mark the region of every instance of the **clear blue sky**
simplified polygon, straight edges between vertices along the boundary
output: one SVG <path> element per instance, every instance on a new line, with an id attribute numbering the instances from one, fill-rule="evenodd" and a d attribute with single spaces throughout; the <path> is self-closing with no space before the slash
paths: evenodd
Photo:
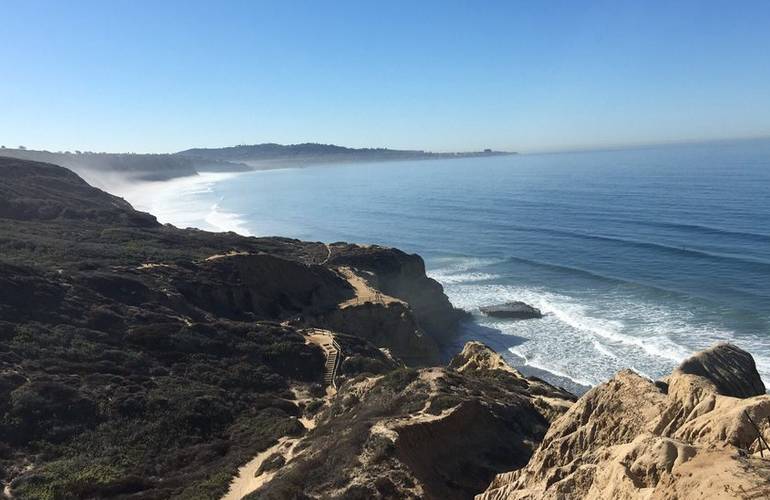
<path id="1" fill-rule="evenodd" d="M 316 142 L 447 151 L 486 148 L 529 151 L 670 141 L 770 135 L 770 1 L 516 1 L 274 1 L 156 1 L 0 0 L 0 144 L 59 150 L 162 152 L 194 147 L 266 142 Z"/>

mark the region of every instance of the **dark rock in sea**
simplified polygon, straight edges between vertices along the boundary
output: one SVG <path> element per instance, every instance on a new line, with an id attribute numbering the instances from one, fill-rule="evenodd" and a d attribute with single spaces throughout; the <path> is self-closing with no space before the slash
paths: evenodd
<path id="1" fill-rule="evenodd" d="M 480 310 L 485 315 L 499 318 L 518 319 L 531 319 L 542 318 L 542 312 L 538 309 L 520 301 L 514 301 L 498 305 L 481 307 Z"/>

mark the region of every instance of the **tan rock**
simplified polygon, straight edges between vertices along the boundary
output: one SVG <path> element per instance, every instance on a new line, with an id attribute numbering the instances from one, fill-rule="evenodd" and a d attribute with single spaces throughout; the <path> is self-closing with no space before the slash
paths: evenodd
<path id="1" fill-rule="evenodd" d="M 459 372 L 464 372 L 467 370 L 503 370 L 521 376 L 519 372 L 508 365 L 500 355 L 490 348 L 480 342 L 474 341 L 469 341 L 465 345 L 462 351 L 451 360 L 449 367 Z"/>
<path id="2" fill-rule="evenodd" d="M 668 384 L 654 383 L 630 371 L 621 372 L 607 382 L 586 393 L 572 408 L 554 422 L 526 468 L 498 475 L 478 499 L 495 500 L 532 498 L 573 499 L 678 499 L 701 498 L 764 498 L 770 495 L 770 450 L 762 452 L 769 460 L 756 459 L 756 455 L 760 450 L 759 432 L 770 437 L 770 396 L 764 395 L 764 387 L 749 354 L 730 344 L 720 344 L 685 361 L 668 379 Z"/>

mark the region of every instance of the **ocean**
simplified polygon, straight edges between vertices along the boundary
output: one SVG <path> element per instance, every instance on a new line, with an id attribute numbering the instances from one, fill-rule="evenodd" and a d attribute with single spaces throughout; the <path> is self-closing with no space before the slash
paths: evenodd
<path id="1" fill-rule="evenodd" d="M 474 313 L 459 342 L 478 338 L 502 353 L 513 366 L 577 391 L 605 380 L 626 367 L 652 378 L 664 376 L 691 353 L 720 341 L 730 341 L 751 352 L 765 381 L 770 382 L 770 140 L 753 140 L 602 151 L 443 160 L 331 165 L 236 174 L 204 174 L 125 193 L 131 203 L 175 225 L 259 235 L 278 235 L 316 241 L 348 241 L 393 246 L 424 256 L 430 276 L 441 282 L 453 304 Z M 518 299 L 540 308 L 546 316 L 541 320 L 513 321 L 493 319 L 479 314 L 478 307 Z"/>

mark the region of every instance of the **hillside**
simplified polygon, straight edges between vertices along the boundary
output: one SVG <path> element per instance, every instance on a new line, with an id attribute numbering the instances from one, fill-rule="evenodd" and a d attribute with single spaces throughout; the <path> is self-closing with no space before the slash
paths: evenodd
<path id="1" fill-rule="evenodd" d="M 510 153 L 490 151 L 462 153 L 436 153 L 378 148 L 368 148 L 356 149 L 339 146 L 308 143 L 291 145 L 267 144 L 218 148 L 197 148 L 169 154 L 98 153 L 90 152 L 57 152 L 1 147 L 0 157 L 6 157 L 54 164 L 68 168 L 87 180 L 100 186 L 110 187 L 136 181 L 160 181 L 207 172 L 240 172 L 257 169 L 295 167 L 337 162 L 364 162 L 398 160 L 455 158 L 505 155 Z"/>
<path id="2" fill-rule="evenodd" d="M 282 166 L 297 166 L 333 162 L 351 162 L 405 160 L 448 159 L 454 158 L 508 155 L 509 153 L 488 150 L 479 152 L 451 153 L 437 153 L 415 150 L 397 150 L 382 148 L 349 148 L 335 145 L 311 143 L 284 145 L 272 143 L 247 145 L 219 148 L 195 148 L 175 153 L 180 156 L 202 160 L 230 161 L 244 163 L 254 167 L 267 168 Z"/>
<path id="3" fill-rule="evenodd" d="M 538 409 L 523 377 L 496 379 L 488 388 L 470 372 L 440 375 L 449 382 L 422 383 L 421 367 L 440 364 L 441 344 L 450 338 L 462 314 L 451 307 L 439 284 L 425 276 L 423 260 L 395 249 L 338 243 L 330 245 L 278 238 L 249 238 L 159 225 L 152 216 L 135 211 L 124 201 L 90 186 L 71 171 L 52 165 L 0 157 L 0 443 L 0 476 L 8 496 L 27 499 L 86 498 L 221 498 L 240 468 L 272 447 L 301 439 L 308 451 L 348 428 L 354 431 L 339 460 L 354 460 L 376 420 L 422 415 L 424 404 L 430 414 L 461 406 L 482 416 L 478 404 L 497 408 L 481 421 L 463 423 L 471 434 L 513 425 L 519 412 L 538 424 L 522 431 L 525 443 L 535 443 L 544 434 L 550 413 Z M 468 461 L 475 471 L 458 487 L 447 473 L 424 469 L 426 457 L 381 451 L 390 458 L 381 465 L 409 476 L 409 486 L 393 483 L 415 491 L 456 491 L 457 498 L 470 498 L 496 474 L 527 461 L 532 445 L 502 446 L 489 438 Z M 334 489 L 346 498 L 360 490 L 360 477 L 344 475 L 334 478 Z M 329 379 L 328 350 L 332 340 L 339 349 L 339 364 Z M 371 382 L 379 388 L 356 404 L 351 394 Z M 489 463 L 486 449 L 509 450 Z M 567 394 L 544 385 L 542 389 L 570 401 Z"/>
<path id="4" fill-rule="evenodd" d="M 202 172 L 233 172 L 251 170 L 245 165 L 231 162 L 208 159 L 199 159 L 167 154 L 92 153 L 88 152 L 69 153 L 7 148 L 1 148 L 0 157 L 7 157 L 49 163 L 63 166 L 76 172 L 83 177 L 106 184 L 113 182 L 158 181 L 193 175 Z"/>

